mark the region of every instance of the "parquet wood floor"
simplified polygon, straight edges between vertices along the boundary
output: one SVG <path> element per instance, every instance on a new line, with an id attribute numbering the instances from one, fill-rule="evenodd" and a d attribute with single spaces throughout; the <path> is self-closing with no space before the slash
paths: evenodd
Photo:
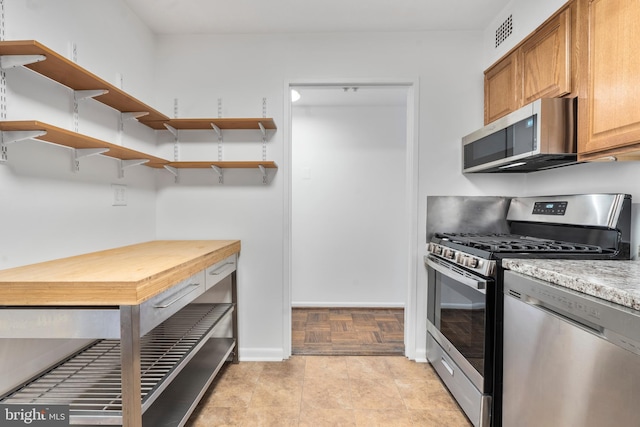
<path id="1" fill-rule="evenodd" d="M 400 308 L 292 308 L 292 354 L 301 355 L 404 355 L 404 310 Z"/>

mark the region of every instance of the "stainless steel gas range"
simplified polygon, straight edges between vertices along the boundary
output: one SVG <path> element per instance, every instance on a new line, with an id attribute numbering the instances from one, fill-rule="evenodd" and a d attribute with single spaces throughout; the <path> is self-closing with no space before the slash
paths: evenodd
<path id="1" fill-rule="evenodd" d="M 485 232 L 486 227 L 480 223 L 474 226 L 481 231 L 475 232 L 464 221 L 455 227 L 461 227 L 463 231 L 447 229 L 436 230 L 428 242 L 425 263 L 427 270 L 427 358 L 473 424 L 477 426 L 501 426 L 502 322 L 503 311 L 501 258 L 630 259 L 631 196 L 623 194 L 583 194 L 574 195 L 515 198 L 507 200 L 508 208 L 504 223 L 505 232 Z M 459 212 L 443 212 L 442 214 L 477 218 L 474 204 L 458 203 Z M 472 212 L 463 212 L 467 207 Z"/>

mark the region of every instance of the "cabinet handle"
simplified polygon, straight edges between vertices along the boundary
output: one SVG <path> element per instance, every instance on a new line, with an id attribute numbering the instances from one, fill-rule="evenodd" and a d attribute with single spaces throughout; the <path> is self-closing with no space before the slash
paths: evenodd
<path id="1" fill-rule="evenodd" d="M 452 367 L 448 364 L 444 358 L 441 358 L 441 362 L 442 364 L 452 377 L 453 375 L 454 377 L 454 371 Z"/>
<path id="2" fill-rule="evenodd" d="M 219 275 L 221 270 L 222 270 L 228 265 L 233 265 L 236 263 L 232 262 L 226 262 L 214 270 L 213 269 L 210 273 L 209 271 L 209 275 Z"/>
<path id="3" fill-rule="evenodd" d="M 183 298 L 192 292 L 198 287 L 201 285 L 198 283 L 191 283 L 185 288 L 191 288 L 191 289 L 184 293 L 166 302 L 156 305 L 152 306 L 155 308 L 166 308 L 177 302 L 179 300 Z"/>

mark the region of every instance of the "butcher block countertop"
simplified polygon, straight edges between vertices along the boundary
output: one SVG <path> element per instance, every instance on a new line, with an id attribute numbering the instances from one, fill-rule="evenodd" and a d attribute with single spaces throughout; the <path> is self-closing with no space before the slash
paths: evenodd
<path id="1" fill-rule="evenodd" d="M 204 269 L 240 251 L 240 240 L 161 240 L 142 243 L 9 269 L 0 270 L 0 305 L 11 306 L 102 306 L 137 305 L 177 284 Z"/>

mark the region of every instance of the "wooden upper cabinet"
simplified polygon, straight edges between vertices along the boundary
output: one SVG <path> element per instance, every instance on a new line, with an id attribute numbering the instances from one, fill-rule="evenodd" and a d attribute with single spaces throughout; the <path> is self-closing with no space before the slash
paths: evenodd
<path id="1" fill-rule="evenodd" d="M 571 11 L 569 7 L 536 32 L 523 44 L 519 50 L 521 70 L 521 93 L 520 106 L 525 105 L 543 97 L 561 97 L 571 92 Z"/>
<path id="2" fill-rule="evenodd" d="M 516 71 L 517 59 L 515 54 L 511 54 L 497 63 L 485 72 L 484 89 L 484 118 L 485 124 L 489 123 L 501 117 L 518 108 L 517 89 L 516 83 L 517 77 Z"/>
<path id="3" fill-rule="evenodd" d="M 593 0 L 589 2 L 588 15 L 589 47 L 587 85 L 585 94 L 579 98 L 579 114 L 578 145 L 579 156 L 583 161 L 609 156 L 622 159 L 629 158 L 640 158 L 640 56 L 637 51 L 640 44 L 640 0 Z"/>
<path id="4" fill-rule="evenodd" d="M 558 97 L 567 96 L 575 92 L 577 85 L 577 69 L 572 64 L 576 49 L 576 17 L 577 1 L 573 1 L 556 13 L 506 55 L 485 72 L 485 125 L 531 102 L 543 97 Z"/>

